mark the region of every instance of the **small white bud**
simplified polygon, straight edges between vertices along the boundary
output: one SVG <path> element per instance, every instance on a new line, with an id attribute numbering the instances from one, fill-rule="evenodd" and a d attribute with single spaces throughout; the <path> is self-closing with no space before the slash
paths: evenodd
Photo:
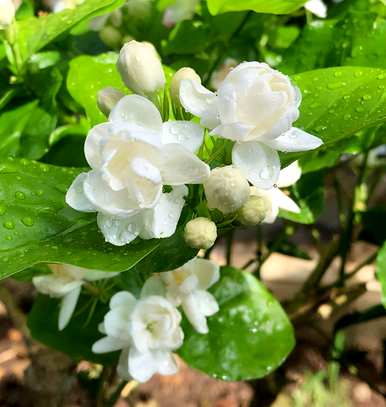
<path id="1" fill-rule="evenodd" d="M 170 92 L 174 103 L 179 104 L 180 102 L 179 94 L 181 81 L 187 79 L 189 79 L 201 83 L 201 79 L 199 76 L 192 68 L 188 67 L 183 67 L 176 72 L 172 78 L 170 86 Z"/>
<path id="2" fill-rule="evenodd" d="M 203 217 L 198 217 L 188 222 L 185 227 L 184 238 L 186 242 L 190 247 L 200 249 L 206 249 L 210 248 L 214 244 L 217 237 L 217 228 L 215 223 L 208 219 Z"/>
<path id="3" fill-rule="evenodd" d="M 248 199 L 250 192 L 250 188 L 247 180 L 238 169 L 232 166 L 218 167 L 211 171 L 209 178 L 205 181 L 204 186 L 205 193 L 207 200 L 209 209 L 218 209 L 224 214 L 229 214 L 234 212 L 241 208 Z"/>
<path id="4" fill-rule="evenodd" d="M 126 86 L 138 94 L 149 95 L 164 87 L 165 83 L 165 76 L 160 59 L 153 45 L 147 42 L 139 42 L 132 40 L 124 45 L 121 50 L 118 60 L 117 67 L 122 79 Z"/>
<path id="5" fill-rule="evenodd" d="M 118 102 L 122 98 L 126 95 L 119 90 L 115 88 L 111 87 L 106 87 L 99 91 L 97 95 L 97 105 L 101 112 L 108 116 L 113 108 Z"/>
<path id="6" fill-rule="evenodd" d="M 10 25 L 13 20 L 15 16 L 16 11 L 16 7 L 13 1 L 11 0 L 0 0 L 0 30 L 5 28 L 9 25 Z"/>
<path id="7" fill-rule="evenodd" d="M 270 203 L 267 198 L 263 195 L 251 195 L 246 202 L 242 207 L 239 212 L 238 218 L 241 224 L 248 226 L 253 226 L 258 224 L 262 222 L 266 217 L 267 213 L 270 209 Z"/>
<path id="8" fill-rule="evenodd" d="M 100 38 L 103 42 L 105 44 L 111 48 L 117 48 L 121 45 L 122 41 L 122 36 L 119 30 L 116 28 L 112 26 L 105 26 L 100 30 L 99 35 Z"/>

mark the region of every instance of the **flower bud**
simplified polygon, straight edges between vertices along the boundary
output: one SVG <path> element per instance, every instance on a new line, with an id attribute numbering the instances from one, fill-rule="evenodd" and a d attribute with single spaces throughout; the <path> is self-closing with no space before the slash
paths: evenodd
<path id="1" fill-rule="evenodd" d="M 121 50 L 118 60 L 117 67 L 122 79 L 126 86 L 138 94 L 149 95 L 154 93 L 165 85 L 165 76 L 160 59 L 153 45 L 147 42 L 139 42 L 132 40 L 124 45 Z"/>
<path id="2" fill-rule="evenodd" d="M 100 30 L 99 35 L 100 38 L 103 42 L 105 44 L 111 48 L 117 48 L 121 45 L 122 41 L 122 36 L 118 29 L 112 26 L 105 26 Z"/>
<path id="3" fill-rule="evenodd" d="M 210 248 L 214 244 L 217 237 L 217 228 L 215 223 L 208 219 L 203 217 L 198 217 L 188 222 L 185 227 L 184 237 L 185 241 L 190 247 L 200 249 L 206 249 Z"/>
<path id="4" fill-rule="evenodd" d="M 179 97 L 179 93 L 181 81 L 185 79 L 189 79 L 201 83 L 201 79 L 199 76 L 192 68 L 188 67 L 183 67 L 176 72 L 172 78 L 170 88 L 171 95 L 174 102 L 174 103 L 179 104 L 180 102 Z"/>
<path id="5" fill-rule="evenodd" d="M 211 209 L 218 209 L 224 214 L 229 214 L 234 212 L 241 208 L 247 200 L 250 192 L 250 188 L 247 180 L 238 169 L 232 166 L 227 166 L 213 169 L 209 177 L 205 182 L 204 185 L 205 194 L 207 199 L 208 207 Z"/>
<path id="6" fill-rule="evenodd" d="M 125 94 L 117 89 L 112 87 L 106 87 L 99 91 L 97 95 L 97 105 L 101 112 L 108 116 L 113 108 L 118 102 L 119 100 L 125 96 Z"/>
<path id="7" fill-rule="evenodd" d="M 270 208 L 270 203 L 268 199 L 263 195 L 251 195 L 246 202 L 242 207 L 239 212 L 238 217 L 240 223 L 246 226 L 253 226 L 258 224 L 262 222 L 265 218 Z"/>
<path id="8" fill-rule="evenodd" d="M 16 11 L 16 7 L 13 1 L 11 0 L 0 0 L 0 29 L 3 29 L 7 27 L 13 20 L 15 16 Z"/>

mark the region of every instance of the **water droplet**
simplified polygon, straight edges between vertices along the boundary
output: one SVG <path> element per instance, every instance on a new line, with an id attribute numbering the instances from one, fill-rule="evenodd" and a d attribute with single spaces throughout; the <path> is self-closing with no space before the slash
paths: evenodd
<path id="1" fill-rule="evenodd" d="M 22 223 L 26 226 L 33 226 L 34 222 L 34 220 L 30 217 L 25 217 L 21 219 Z"/>
<path id="2" fill-rule="evenodd" d="M 38 196 L 42 196 L 43 194 L 43 190 L 40 189 L 36 191 L 36 193 Z"/>
<path id="3" fill-rule="evenodd" d="M 365 95 L 361 98 L 364 100 L 368 100 L 372 99 L 372 96 L 370 95 Z"/>
<path id="4" fill-rule="evenodd" d="M 15 197 L 20 200 L 24 200 L 25 199 L 25 195 L 24 193 L 20 191 L 16 191 L 15 193 Z"/>
<path id="5" fill-rule="evenodd" d="M 13 222 L 11 221 L 7 221 L 3 223 L 3 226 L 7 229 L 11 230 L 14 229 L 15 226 Z"/>

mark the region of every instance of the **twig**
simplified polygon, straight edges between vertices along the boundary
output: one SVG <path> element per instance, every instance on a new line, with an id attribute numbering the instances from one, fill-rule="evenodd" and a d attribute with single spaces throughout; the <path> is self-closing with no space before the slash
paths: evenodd
<path id="1" fill-rule="evenodd" d="M 231 265 L 232 261 L 232 247 L 233 245 L 234 231 L 232 230 L 227 234 L 226 239 L 226 263 L 229 267 Z"/>

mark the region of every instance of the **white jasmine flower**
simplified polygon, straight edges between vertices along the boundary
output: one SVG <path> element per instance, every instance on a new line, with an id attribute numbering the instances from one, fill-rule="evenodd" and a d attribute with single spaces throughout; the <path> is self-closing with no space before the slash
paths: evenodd
<path id="1" fill-rule="evenodd" d="M 280 208 L 292 212 L 297 213 L 301 212 L 299 206 L 286 194 L 278 188 L 286 188 L 296 183 L 301 176 L 301 169 L 296 161 L 280 171 L 279 179 L 274 187 L 268 190 L 264 190 L 253 187 L 251 189 L 251 196 L 255 196 L 260 197 L 268 203 L 266 212 L 263 221 L 265 223 L 272 223 L 276 220 Z"/>
<path id="2" fill-rule="evenodd" d="M 175 25 L 175 24 L 184 20 L 188 20 L 192 18 L 194 14 L 197 5 L 199 4 L 200 0 L 176 0 L 173 4 L 166 8 L 163 17 L 163 24 L 167 27 L 171 27 Z"/>
<path id="3" fill-rule="evenodd" d="M 54 13 L 60 12 L 67 9 L 73 9 L 77 7 L 78 5 L 82 4 L 84 0 L 46 0 L 45 3 Z"/>
<path id="4" fill-rule="evenodd" d="M 144 95 L 152 95 L 158 90 L 164 87 L 165 83 L 165 77 L 161 62 L 156 50 L 152 44 L 148 42 L 138 42 L 134 40 L 131 40 L 122 47 L 117 64 L 117 68 L 125 85 L 136 93 Z"/>
<path id="5" fill-rule="evenodd" d="M 95 343 L 92 349 L 94 353 L 103 353 L 122 350 L 118 366 L 118 372 L 123 379 L 133 378 L 141 382 L 147 381 L 153 374 L 158 373 L 165 375 L 176 374 L 177 366 L 172 353 L 183 344 L 183 332 L 180 326 L 181 316 L 177 309 L 164 297 L 157 295 L 144 296 L 143 293 L 138 301 L 131 293 L 122 291 L 112 297 L 110 303 L 110 311 L 105 315 L 103 323 L 100 329 L 106 336 Z"/>
<path id="6" fill-rule="evenodd" d="M 9 25 L 11 24 L 14 18 L 16 13 L 17 7 L 16 3 L 12 0 L 0 0 L 0 30 L 4 29 Z"/>
<path id="7" fill-rule="evenodd" d="M 264 220 L 267 215 L 268 211 L 271 211 L 271 200 L 264 195 L 250 195 L 247 201 L 240 210 L 238 214 L 238 218 L 241 224 L 248 226 L 254 226 L 260 223 Z M 252 193 L 254 193 L 256 189 L 255 187 L 252 187 Z"/>
<path id="8" fill-rule="evenodd" d="M 304 6 L 308 11 L 320 18 L 326 18 L 327 16 L 327 7 L 325 3 L 321 0 L 308 0 Z"/>
<path id="9" fill-rule="evenodd" d="M 180 102 L 186 110 L 200 118 L 203 126 L 213 129 L 211 133 L 236 142 L 233 148 L 232 157 L 233 164 L 242 171 L 245 177 L 254 185 L 259 188 L 270 189 L 278 179 L 280 168 L 279 157 L 277 151 L 304 151 L 317 148 L 323 143 L 320 139 L 292 126 L 299 116 L 299 107 L 301 100 L 301 95 L 299 89 L 293 85 L 287 76 L 271 68 L 266 63 L 250 62 L 244 62 L 239 65 L 228 74 L 216 93 L 211 92 L 195 81 L 183 80 L 180 87 Z"/>
<path id="10" fill-rule="evenodd" d="M 197 332 L 204 334 L 208 333 L 207 317 L 213 315 L 218 312 L 219 308 L 218 304 L 213 295 L 206 291 L 210 287 L 218 281 L 220 276 L 218 265 L 209 260 L 198 258 L 194 258 L 181 267 L 175 270 L 161 273 L 150 278 L 145 284 L 143 290 L 146 291 L 149 287 L 153 292 L 158 286 L 158 292 L 162 292 L 162 282 L 166 292 L 166 298 L 176 306 L 181 306 L 186 316 Z"/>
<path id="11" fill-rule="evenodd" d="M 59 330 L 63 330 L 69 322 L 75 309 L 81 290 L 81 286 L 88 281 L 94 281 L 113 277 L 120 273 L 86 269 L 75 266 L 63 264 L 48 264 L 53 274 L 47 275 L 37 276 L 33 278 L 33 283 L 37 290 L 42 293 L 57 298 L 62 298 L 60 308 L 58 324 Z"/>
<path id="12" fill-rule="evenodd" d="M 205 194 L 206 196 L 209 209 L 218 209 L 224 214 L 229 214 L 235 212 L 248 200 L 250 188 L 247 180 L 239 169 L 232 166 L 227 166 L 223 167 L 218 167 L 212 170 L 204 185 Z"/>
<path id="13" fill-rule="evenodd" d="M 192 122 L 174 121 L 163 123 L 159 111 L 150 101 L 140 95 L 130 95 L 122 98 L 111 111 L 108 122 L 96 126 L 89 132 L 85 144 L 85 156 L 92 170 L 77 177 L 67 192 L 66 202 L 76 210 L 88 212 L 98 212 L 98 224 L 107 241 L 116 245 L 125 245 L 139 236 L 144 239 L 168 237 L 174 233 L 184 204 L 184 198 L 188 191 L 184 184 L 200 184 L 209 176 L 209 167 L 193 154 L 202 143 L 203 131 L 200 126 Z M 163 185 L 173 186 L 171 193 L 162 193 Z"/>
<path id="14" fill-rule="evenodd" d="M 216 224 L 212 221 L 204 217 L 199 217 L 189 221 L 185 226 L 184 235 L 184 240 L 190 247 L 200 249 L 208 249 L 213 246 L 217 238 L 217 229 Z"/>

